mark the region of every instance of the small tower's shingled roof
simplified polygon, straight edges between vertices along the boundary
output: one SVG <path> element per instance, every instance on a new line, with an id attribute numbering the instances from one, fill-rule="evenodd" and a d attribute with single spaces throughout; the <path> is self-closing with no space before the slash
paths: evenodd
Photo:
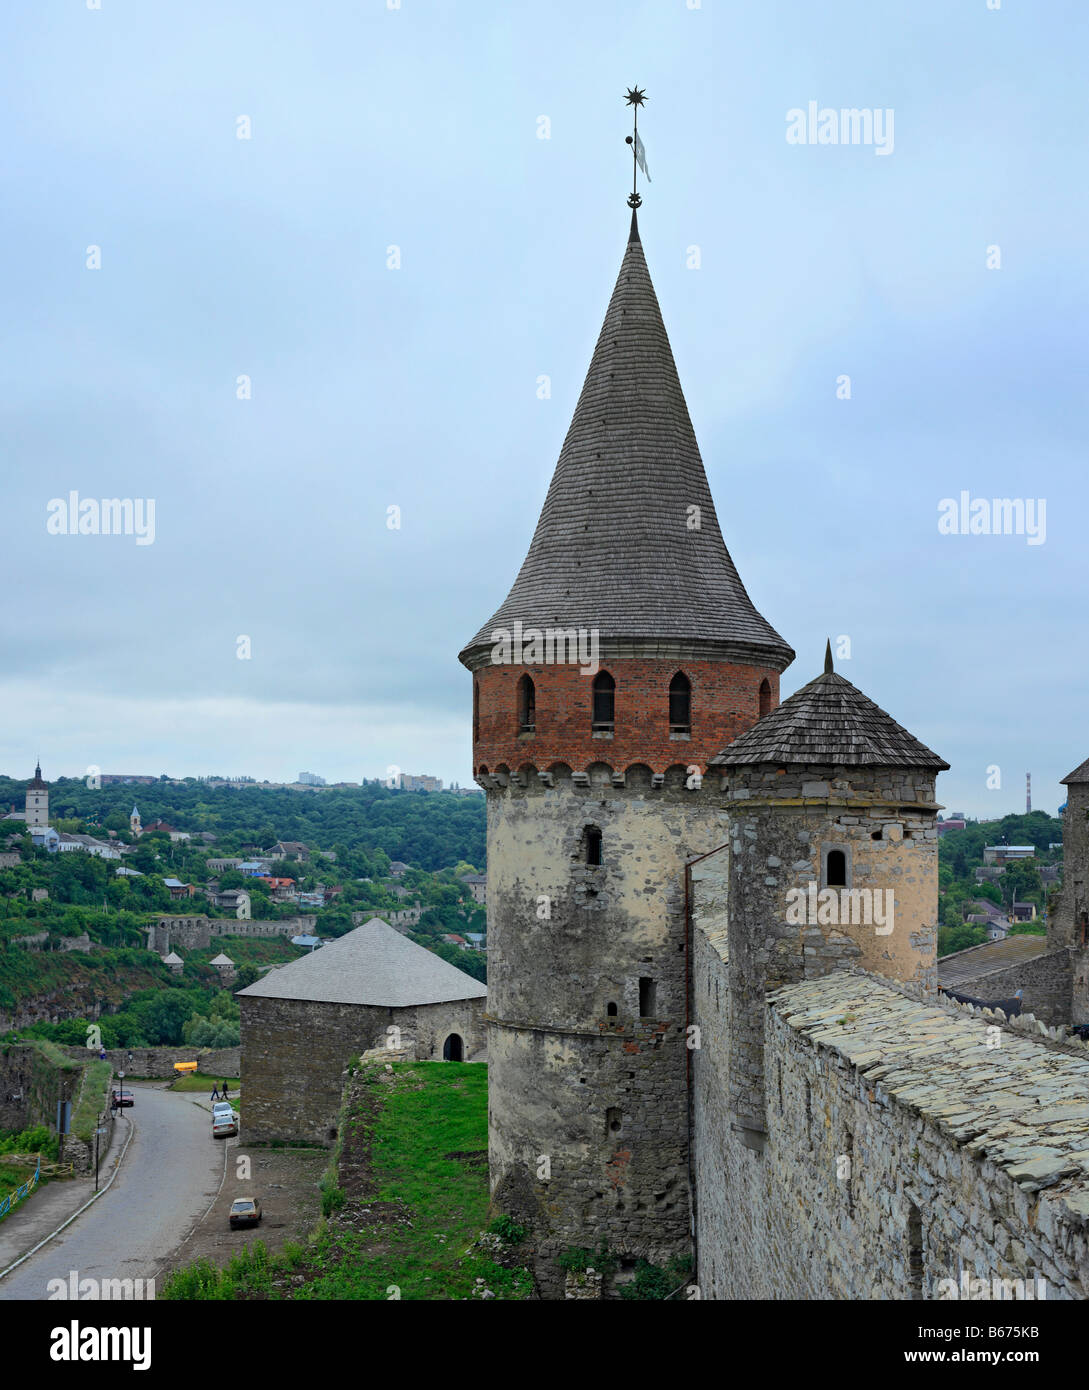
<path id="1" fill-rule="evenodd" d="M 47 784 L 43 781 L 41 771 L 40 762 L 36 765 L 34 778 L 28 783 L 27 790 L 35 789 L 39 790 L 43 790 L 47 789 Z"/>
<path id="2" fill-rule="evenodd" d="M 460 654 L 466 665 L 476 664 L 496 629 L 531 628 L 597 628 L 602 640 L 662 641 L 690 645 L 715 644 L 715 653 L 784 669 L 795 654 L 752 604 L 723 541 L 708 482 L 633 215 L 631 234 L 606 316 L 527 556 L 505 602 Z M 692 507 L 699 507 L 699 527 L 691 529 Z"/>
<path id="3" fill-rule="evenodd" d="M 1089 782 L 1089 758 L 1073 771 L 1061 780 L 1062 784 L 1086 783 Z"/>
<path id="4" fill-rule="evenodd" d="M 947 769 L 950 765 L 914 737 L 847 680 L 833 671 L 829 652 L 824 673 L 800 689 L 710 760 L 712 765 L 731 766 L 762 764 L 834 766 L 878 766 Z"/>

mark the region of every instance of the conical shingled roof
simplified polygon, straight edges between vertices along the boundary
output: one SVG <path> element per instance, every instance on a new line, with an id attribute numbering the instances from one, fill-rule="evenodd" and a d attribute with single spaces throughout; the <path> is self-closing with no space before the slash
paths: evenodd
<path id="1" fill-rule="evenodd" d="M 711 765 L 730 766 L 765 764 L 832 766 L 878 766 L 947 769 L 950 765 L 919 741 L 843 677 L 832 671 L 830 659 L 823 674 L 801 688 L 711 760 Z"/>
<path id="2" fill-rule="evenodd" d="M 495 629 L 570 627 L 599 630 L 603 644 L 611 639 L 653 640 L 734 647 L 735 656 L 783 669 L 795 653 L 752 605 L 723 541 L 703 464 L 633 215 L 631 235 L 605 319 L 526 559 L 504 604 L 460 654 L 467 665 L 476 648 L 493 645 Z M 699 529 L 689 529 L 692 507 L 699 507 Z"/>
<path id="3" fill-rule="evenodd" d="M 1073 771 L 1061 780 L 1062 784 L 1084 783 L 1089 782 L 1089 758 Z"/>

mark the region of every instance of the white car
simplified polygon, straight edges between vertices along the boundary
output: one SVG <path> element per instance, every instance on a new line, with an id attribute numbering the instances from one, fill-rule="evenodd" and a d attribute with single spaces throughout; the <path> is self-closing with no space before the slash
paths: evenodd
<path id="1" fill-rule="evenodd" d="M 238 1116 L 229 1103 L 220 1102 L 213 1105 L 212 1122 L 212 1129 L 213 1137 L 223 1137 L 238 1134 Z"/>

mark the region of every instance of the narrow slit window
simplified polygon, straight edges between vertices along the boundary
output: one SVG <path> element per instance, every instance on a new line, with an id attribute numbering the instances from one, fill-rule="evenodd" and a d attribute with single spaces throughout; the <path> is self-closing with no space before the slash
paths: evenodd
<path id="1" fill-rule="evenodd" d="M 764 679 L 761 683 L 759 690 L 759 717 L 762 718 L 771 711 L 771 706 L 772 696 L 770 684 L 768 680 Z"/>
<path id="2" fill-rule="evenodd" d="M 520 733 L 534 733 L 536 727 L 535 704 L 535 686 L 531 677 L 523 674 L 518 683 L 518 724 Z"/>
<path id="3" fill-rule="evenodd" d="M 592 731 L 610 731 L 614 730 L 615 714 L 615 694 L 616 684 L 614 679 L 608 672 L 602 671 L 593 678 L 592 693 Z"/>
<path id="4" fill-rule="evenodd" d="M 652 978 L 642 977 L 639 980 L 639 1009 L 640 1017 L 654 1017 L 656 1009 L 656 983 Z"/>
<path id="5" fill-rule="evenodd" d="M 671 680 L 669 690 L 669 720 L 671 733 L 691 733 L 691 685 L 687 677 L 681 672 L 677 672 Z"/>
<path id="6" fill-rule="evenodd" d="M 585 861 L 588 865 L 600 866 L 602 862 L 602 832 L 598 827 L 588 826 L 585 831 L 584 839 Z"/>

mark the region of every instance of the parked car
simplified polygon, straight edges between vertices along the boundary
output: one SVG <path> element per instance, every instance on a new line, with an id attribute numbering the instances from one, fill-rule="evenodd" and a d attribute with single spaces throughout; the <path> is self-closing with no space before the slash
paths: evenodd
<path id="1" fill-rule="evenodd" d="M 261 1204 L 257 1199 L 237 1199 L 232 1202 L 229 1214 L 229 1224 L 232 1229 L 240 1227 L 258 1224 L 261 1220 L 262 1215 Z"/>
<path id="2" fill-rule="evenodd" d="M 134 1096 L 132 1092 L 127 1090 L 119 1090 L 115 1088 L 111 1090 L 111 1108 L 115 1109 L 134 1105 Z"/>
<path id="3" fill-rule="evenodd" d="M 238 1134 L 238 1115 L 228 1106 L 224 1107 L 216 1106 L 213 1111 L 212 1122 L 212 1131 L 213 1137 L 223 1137 Z"/>
<path id="4" fill-rule="evenodd" d="M 212 1106 L 212 1112 L 213 1116 L 219 1113 L 235 1114 L 233 1108 L 229 1102 L 215 1102 Z"/>

